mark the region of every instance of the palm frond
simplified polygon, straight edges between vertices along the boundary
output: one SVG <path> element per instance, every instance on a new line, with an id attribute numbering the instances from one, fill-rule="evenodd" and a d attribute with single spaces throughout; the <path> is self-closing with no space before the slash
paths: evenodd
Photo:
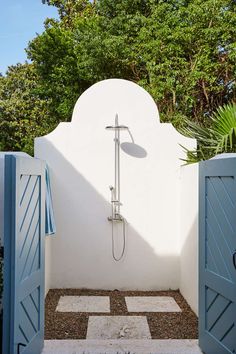
<path id="1" fill-rule="evenodd" d="M 187 154 L 186 163 L 190 163 L 197 162 L 204 159 L 211 157 L 219 153 L 228 152 L 236 152 L 236 103 L 230 103 L 225 105 L 218 108 L 211 118 L 211 127 L 204 127 L 199 125 L 194 122 L 187 120 L 185 122 L 185 127 L 180 130 L 181 133 L 189 137 L 194 138 L 197 140 L 199 148 L 194 151 L 190 151 L 187 149 L 185 149 Z"/>

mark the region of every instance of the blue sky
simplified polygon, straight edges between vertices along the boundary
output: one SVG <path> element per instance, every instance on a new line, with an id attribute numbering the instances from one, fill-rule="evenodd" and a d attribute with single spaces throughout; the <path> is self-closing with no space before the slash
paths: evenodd
<path id="1" fill-rule="evenodd" d="M 19 62 L 23 63 L 27 58 L 26 54 L 24 49 L 27 47 L 28 42 L 36 36 L 36 33 L 41 33 L 44 28 L 44 20 L 48 17 L 57 17 L 57 10 L 51 6 L 43 5 L 41 0 L 0 0 L 1 5 L 0 18 L 0 72 L 4 74 L 8 66 Z"/>

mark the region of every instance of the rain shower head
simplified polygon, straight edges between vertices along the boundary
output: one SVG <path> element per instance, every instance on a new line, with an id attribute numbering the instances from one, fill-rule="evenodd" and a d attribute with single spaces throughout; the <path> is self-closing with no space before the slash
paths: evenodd
<path id="1" fill-rule="evenodd" d="M 104 129 L 110 130 L 114 130 L 112 131 L 119 130 L 126 130 L 130 129 L 126 126 L 122 125 L 118 125 L 114 126 L 105 126 L 107 127 Z"/>

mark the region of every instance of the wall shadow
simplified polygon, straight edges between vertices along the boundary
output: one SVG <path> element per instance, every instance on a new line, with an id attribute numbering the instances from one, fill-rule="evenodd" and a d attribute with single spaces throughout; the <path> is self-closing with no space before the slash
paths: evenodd
<path id="1" fill-rule="evenodd" d="M 196 215 L 192 223 L 189 228 L 185 233 L 186 237 L 182 245 L 180 256 L 180 272 L 181 276 L 180 289 L 183 295 L 195 313 L 198 315 L 198 293 L 199 293 L 198 289 L 199 285 L 198 263 L 198 253 L 199 249 L 198 234 L 198 215 Z"/>
<path id="2" fill-rule="evenodd" d="M 179 254 L 158 254 L 128 220 L 126 249 L 124 258 L 119 262 L 115 262 L 112 257 L 111 223 L 107 219 L 111 212 L 111 205 L 74 167 L 55 147 L 52 143 L 44 138 L 43 146 L 36 156 L 46 161 L 50 168 L 52 192 L 57 232 L 55 236 L 50 238 L 51 260 L 46 266 L 50 272 L 50 288 L 79 288 L 102 289 L 157 290 L 178 289 L 180 280 L 179 272 L 180 268 Z M 116 246 L 116 252 L 120 254 L 122 247 L 122 236 L 117 229 L 115 238 Z M 140 204 L 141 209 L 146 207 Z"/>

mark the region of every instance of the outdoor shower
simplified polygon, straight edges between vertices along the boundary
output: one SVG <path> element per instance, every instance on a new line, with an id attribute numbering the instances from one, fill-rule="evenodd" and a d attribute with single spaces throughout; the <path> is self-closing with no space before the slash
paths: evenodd
<path id="1" fill-rule="evenodd" d="M 115 119 L 115 126 L 107 126 L 105 129 L 115 131 L 115 136 L 114 140 L 115 144 L 115 181 L 114 186 L 110 186 L 109 188 L 111 192 L 111 205 L 112 209 L 111 216 L 108 217 L 108 219 L 112 224 L 112 253 L 114 260 L 118 261 L 121 260 L 124 254 L 126 245 L 126 222 L 125 218 L 121 215 L 120 210 L 120 206 L 122 205 L 120 201 L 120 131 L 125 130 L 129 130 L 128 126 L 119 125 L 118 120 L 118 114 L 116 114 Z M 114 225 L 118 223 L 122 223 L 123 243 L 122 251 L 120 257 L 116 257 L 115 252 L 114 229 Z"/>

